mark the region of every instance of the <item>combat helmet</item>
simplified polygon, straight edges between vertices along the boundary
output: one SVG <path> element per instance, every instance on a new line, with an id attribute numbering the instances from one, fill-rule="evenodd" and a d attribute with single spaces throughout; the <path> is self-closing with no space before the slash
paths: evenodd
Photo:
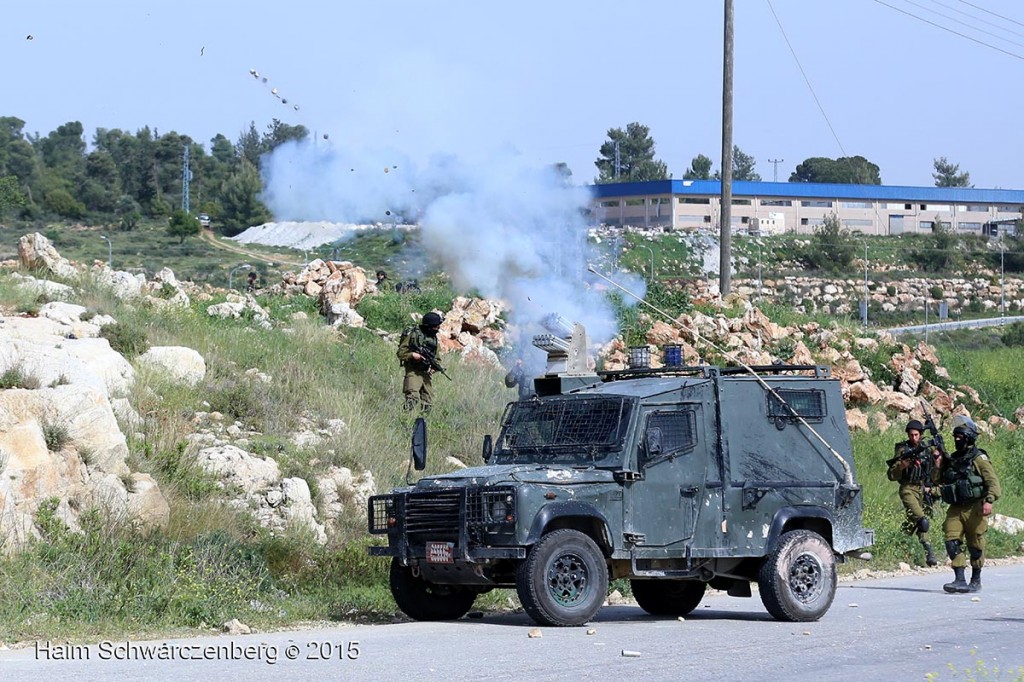
<path id="1" fill-rule="evenodd" d="M 911 419 L 907 424 L 904 431 L 908 432 L 912 430 L 915 430 L 923 434 L 925 430 L 925 428 L 921 421 L 917 419 Z"/>
<path id="2" fill-rule="evenodd" d="M 971 418 L 963 415 L 957 415 L 952 419 L 953 433 L 954 437 L 959 435 L 964 437 L 968 444 L 972 443 L 977 439 L 979 431 L 977 426 Z"/>

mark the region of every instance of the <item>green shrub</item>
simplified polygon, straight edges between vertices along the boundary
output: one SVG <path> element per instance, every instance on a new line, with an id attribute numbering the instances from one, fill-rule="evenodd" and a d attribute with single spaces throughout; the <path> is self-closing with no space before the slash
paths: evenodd
<path id="1" fill-rule="evenodd" d="M 100 330 L 99 336 L 108 340 L 112 349 L 123 355 L 126 359 L 131 359 L 146 352 L 150 348 L 146 333 L 143 327 L 123 321 L 115 323 L 103 326 Z"/>
<path id="2" fill-rule="evenodd" d="M 837 272 L 846 272 L 850 269 L 857 250 L 856 240 L 847 229 L 842 226 L 837 214 L 833 213 L 825 217 L 821 225 L 817 227 L 807 245 L 797 248 L 797 258 L 810 269 Z"/>
<path id="3" fill-rule="evenodd" d="M 886 294 L 891 297 L 896 295 L 897 291 L 895 286 L 891 284 L 890 284 L 886 286 Z"/>
<path id="4" fill-rule="evenodd" d="M 1016 322 L 1006 327 L 1000 338 L 1003 344 L 1010 347 L 1024 346 L 1024 323 L 1020 322 Z"/>
<path id="5" fill-rule="evenodd" d="M 11 366 L 0 375 L 0 389 L 10 389 L 14 388 L 27 389 L 36 389 L 40 388 L 40 382 L 38 378 L 28 373 L 20 363 Z"/>
<path id="6" fill-rule="evenodd" d="M 936 300 L 940 300 L 944 298 L 944 289 L 940 286 L 937 285 L 930 287 L 929 292 L 930 297 Z"/>
<path id="7" fill-rule="evenodd" d="M 43 422 L 42 427 L 44 441 L 49 451 L 54 452 L 60 452 L 70 441 L 70 431 L 66 423 L 55 422 Z"/>

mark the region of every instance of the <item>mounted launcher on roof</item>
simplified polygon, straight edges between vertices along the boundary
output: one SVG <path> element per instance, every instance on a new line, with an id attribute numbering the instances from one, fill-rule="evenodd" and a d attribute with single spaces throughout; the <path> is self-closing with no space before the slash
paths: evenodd
<path id="1" fill-rule="evenodd" d="M 544 318 L 541 323 L 549 333 L 535 335 L 532 342 L 534 346 L 547 353 L 547 363 L 544 375 L 536 378 L 535 383 L 538 396 L 554 395 L 599 382 L 599 378 L 589 366 L 587 351 L 588 341 L 585 327 L 580 322 L 572 323 L 560 315 L 553 313 Z"/>

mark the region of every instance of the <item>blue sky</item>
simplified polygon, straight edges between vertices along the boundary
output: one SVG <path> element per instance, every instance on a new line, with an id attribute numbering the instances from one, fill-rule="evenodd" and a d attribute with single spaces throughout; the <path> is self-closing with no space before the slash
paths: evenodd
<path id="1" fill-rule="evenodd" d="M 0 27 L 0 63 L 5 64 L 0 113 L 25 119 L 27 130 L 45 134 L 68 120 L 81 120 L 89 140 L 97 127 L 133 130 L 145 125 L 186 134 L 203 143 L 220 131 L 233 140 L 253 120 L 261 130 L 274 117 L 315 130 L 325 145 L 390 147 L 413 160 L 441 152 L 479 162 L 510 149 L 539 164 L 567 161 L 578 183 L 593 180 L 598 149 L 610 128 L 638 121 L 650 127 L 659 157 L 678 178 L 697 153 L 720 158 L 722 2 L 706 0 L 626 2 L 572 0 L 516 3 L 375 1 L 371 2 L 64 2 L 38 1 L 7 4 Z M 772 180 L 771 158 L 785 160 L 777 167 L 781 181 L 806 157 L 861 154 L 879 165 L 886 184 L 931 185 L 932 158 L 945 155 L 966 170 L 977 187 L 1024 188 L 1019 114 L 1024 61 L 944 31 L 871 0 L 771 0 L 838 138 L 838 144 L 810 93 L 765 0 L 736 0 L 735 142 L 756 159 L 763 179 Z M 889 4 L 1023 56 L 1024 6 L 1015 0 L 885 0 Z M 266 85 L 249 75 L 252 68 L 268 79 Z M 968 22 L 997 35 L 969 30 Z"/>

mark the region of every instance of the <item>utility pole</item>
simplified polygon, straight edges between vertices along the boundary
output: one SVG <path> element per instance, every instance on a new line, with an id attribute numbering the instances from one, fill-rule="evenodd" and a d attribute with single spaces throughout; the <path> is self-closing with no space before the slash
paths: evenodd
<path id="1" fill-rule="evenodd" d="M 733 103 L 733 0 L 724 0 L 723 90 L 721 180 L 720 275 L 720 294 L 723 298 L 730 293 L 731 283 L 731 209 L 732 193 Z"/>
<path id="2" fill-rule="evenodd" d="M 615 139 L 614 146 L 614 177 L 618 179 L 620 175 L 621 164 L 620 149 L 619 141 Z"/>
<path id="3" fill-rule="evenodd" d="M 773 182 L 778 182 L 778 177 L 777 172 L 778 164 L 784 162 L 784 159 L 768 159 L 768 162 L 773 164 Z"/>
<path id="4" fill-rule="evenodd" d="M 190 151 L 189 146 L 187 143 L 184 148 L 183 160 L 182 183 L 182 209 L 186 214 L 190 213 L 190 194 L 189 190 L 192 174 L 190 168 Z"/>

